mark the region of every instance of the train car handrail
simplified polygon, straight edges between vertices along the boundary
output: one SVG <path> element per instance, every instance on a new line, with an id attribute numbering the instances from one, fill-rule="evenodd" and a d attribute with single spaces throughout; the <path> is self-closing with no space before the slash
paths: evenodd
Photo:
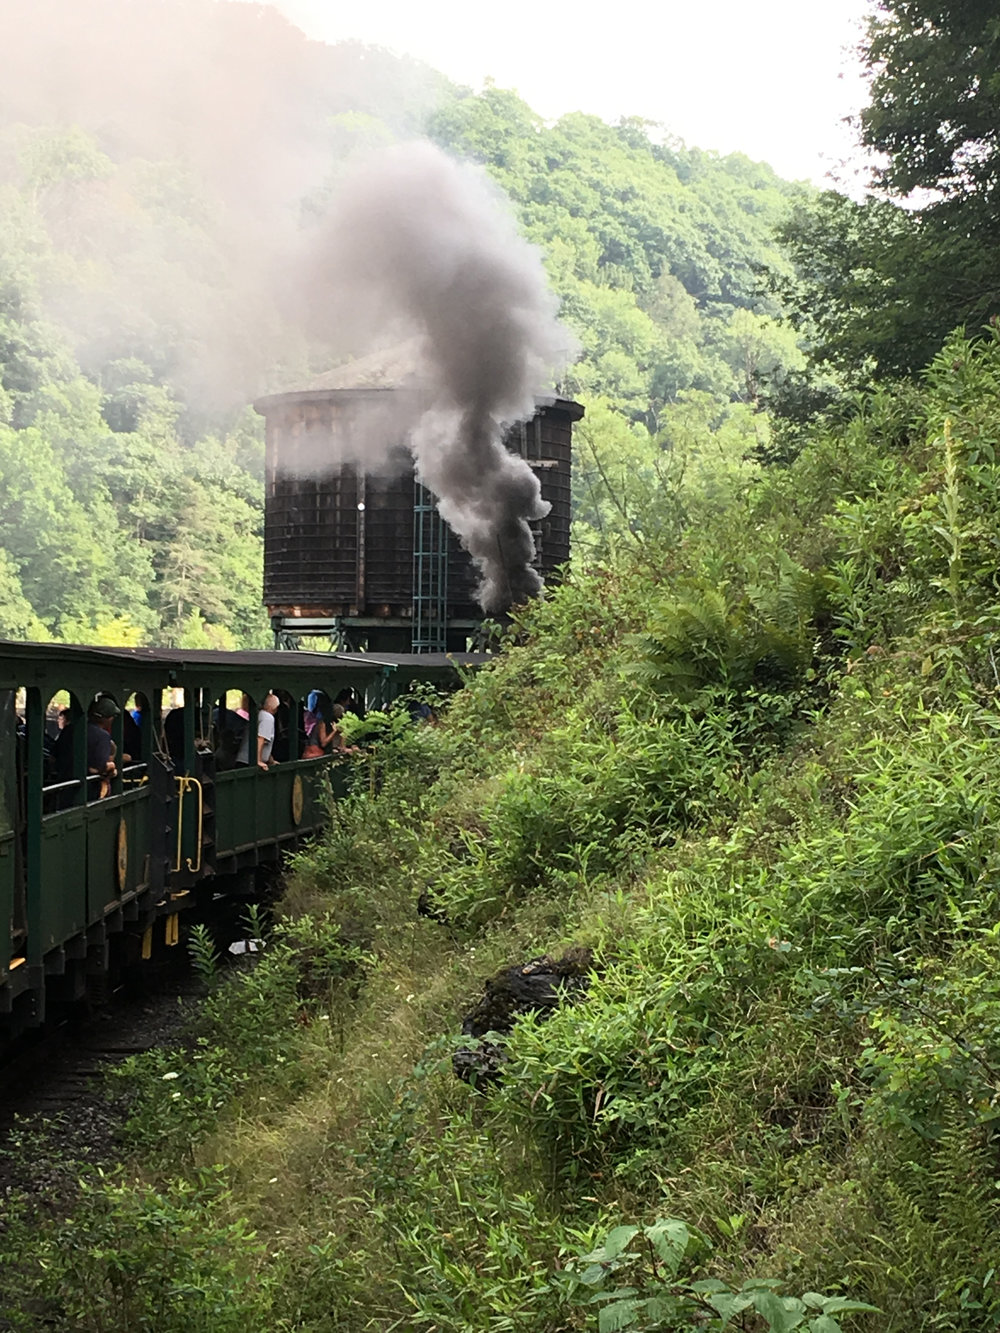
<path id="1" fill-rule="evenodd" d="M 47 819 L 56 814 L 64 813 L 67 809 L 74 808 L 72 803 L 63 804 L 63 797 L 79 789 L 82 779 L 73 778 L 62 782 L 43 786 L 41 793 L 43 819 Z"/>
<path id="2" fill-rule="evenodd" d="M 202 784 L 196 777 L 184 775 L 176 777 L 178 793 L 177 840 L 176 860 L 173 869 L 175 873 L 179 873 L 182 867 L 182 858 L 186 863 L 187 870 L 194 874 L 200 873 L 202 860 L 202 847 L 204 816 L 204 796 Z M 184 797 L 192 788 L 196 789 L 198 797 L 197 832 L 197 844 L 196 864 L 192 864 L 192 858 L 183 858 Z"/>
<path id="3" fill-rule="evenodd" d="M 148 766 L 147 762 L 137 762 L 123 768 L 121 774 L 124 785 L 130 787 L 138 787 L 149 783 Z"/>

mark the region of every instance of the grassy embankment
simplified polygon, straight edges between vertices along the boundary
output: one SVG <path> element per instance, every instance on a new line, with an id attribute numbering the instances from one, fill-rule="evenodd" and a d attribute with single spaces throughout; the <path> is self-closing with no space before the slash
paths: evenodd
<path id="1" fill-rule="evenodd" d="M 279 928 L 258 968 L 210 995 L 192 1050 L 142 1057 L 127 1072 L 133 1164 L 118 1179 L 90 1181 L 74 1214 L 22 1230 L 15 1216 L 2 1243 L 20 1250 L 17 1284 L 68 1329 L 549 1330 L 601 1327 L 715 1328 L 729 1309 L 738 1328 L 979 1329 L 1000 1327 L 1000 1200 L 995 1120 L 1000 1092 L 998 640 L 1000 345 L 949 345 L 920 390 L 860 401 L 850 421 L 818 431 L 791 466 L 764 471 L 738 495 L 718 493 L 703 459 L 655 533 L 629 540 L 525 616 L 518 644 L 456 699 L 439 729 L 398 726 L 324 841 L 296 866 Z M 581 945 L 594 951 L 586 997 L 514 1030 L 500 1086 L 477 1091 L 450 1072 L 462 1015 L 498 967 Z M 819 1297 L 784 1302 L 746 1279 L 774 1279 L 786 1297 L 815 1292 L 873 1303 L 881 1313 L 823 1314 Z M 577 1262 L 621 1223 L 651 1224 L 659 1217 L 686 1223 L 636 1239 L 619 1232 L 593 1263 Z M 589 1304 L 628 1283 L 632 1296 Z"/>

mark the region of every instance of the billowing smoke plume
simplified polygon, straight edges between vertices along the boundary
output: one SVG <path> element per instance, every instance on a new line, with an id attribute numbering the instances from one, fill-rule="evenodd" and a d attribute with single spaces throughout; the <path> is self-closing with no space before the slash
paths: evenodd
<path id="1" fill-rule="evenodd" d="M 300 252 L 303 216 L 312 217 L 341 162 L 360 146 L 408 131 L 435 102 L 441 78 L 411 61 L 354 45 L 313 42 L 270 5 L 209 0 L 0 0 L 0 226 L 6 227 L 0 269 L 38 273 L 38 300 L 68 335 L 84 371 L 96 379 L 117 359 L 141 359 L 211 426 L 261 393 L 301 379 L 330 356 L 304 337 L 297 303 L 286 300 L 289 268 Z"/>
<path id="2" fill-rule="evenodd" d="M 537 479 L 526 463 L 503 446 L 504 426 L 533 416 L 537 397 L 552 393 L 552 383 L 571 355 L 572 338 L 556 318 L 557 301 L 548 286 L 539 252 L 518 235 L 509 207 L 481 170 L 456 163 L 428 143 L 412 143 L 385 150 L 343 181 L 325 226 L 316 261 L 321 267 L 315 293 L 341 330 L 349 330 L 355 353 L 378 339 L 416 337 L 419 363 L 415 391 L 409 396 L 409 440 L 419 477 L 438 498 L 442 515 L 470 552 L 483 576 L 479 597 L 486 611 L 500 611 L 539 592 L 541 582 L 531 565 L 534 549 L 529 524 L 548 513 Z"/>
<path id="3" fill-rule="evenodd" d="M 566 349 L 536 252 L 524 243 L 486 176 L 459 167 L 426 145 L 392 151 L 353 178 L 340 173 L 362 146 L 415 130 L 441 90 L 439 75 L 384 52 L 312 42 L 268 5 L 200 0 L 0 0 L 0 204 L 6 229 L 0 276 L 33 274 L 38 304 L 66 334 L 83 372 L 104 385 L 133 372 L 168 383 L 188 409 L 184 428 L 192 439 L 260 394 L 300 380 L 338 352 L 358 356 L 388 342 L 415 336 L 425 373 L 418 379 L 421 410 L 402 392 L 359 421 L 351 443 L 353 459 L 375 472 L 395 465 L 373 442 L 410 437 L 420 473 L 484 571 L 483 602 L 493 608 L 534 591 L 528 523 L 542 511 L 537 484 L 500 446 L 499 423 L 529 416 Z M 323 292 L 328 314 L 321 330 L 304 328 L 302 287 L 294 279 L 313 221 L 332 188 L 337 202 L 324 236 L 325 258 L 306 288 Z"/>

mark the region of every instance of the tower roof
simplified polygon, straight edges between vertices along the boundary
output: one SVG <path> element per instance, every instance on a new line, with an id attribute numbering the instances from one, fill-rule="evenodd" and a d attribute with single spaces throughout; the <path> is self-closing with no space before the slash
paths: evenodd
<path id="1" fill-rule="evenodd" d="M 254 408 L 261 412 L 265 407 L 282 400 L 325 395 L 334 392 L 397 390 L 418 379 L 420 360 L 416 342 L 408 342 L 379 350 L 346 362 L 306 381 L 295 384 L 282 391 L 263 396 L 254 402 Z"/>

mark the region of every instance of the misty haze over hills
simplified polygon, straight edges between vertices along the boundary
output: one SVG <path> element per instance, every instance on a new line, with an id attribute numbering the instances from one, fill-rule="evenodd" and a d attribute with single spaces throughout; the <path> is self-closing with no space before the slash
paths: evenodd
<path id="1" fill-rule="evenodd" d="M 244 402 L 268 383 L 268 372 L 302 353 L 278 311 L 284 296 L 283 271 L 307 211 L 330 189 L 337 162 L 360 142 L 416 133 L 441 81 L 429 71 L 379 52 L 312 42 L 271 6 L 176 0 L 152 4 L 107 0 L 80 5 L 70 0 L 7 0 L 0 61 L 0 180 L 28 193 L 62 262 L 43 281 L 47 303 L 71 332 L 84 368 L 95 373 L 105 361 L 138 354 L 160 374 L 178 378 L 186 394 L 211 404 Z"/>
<path id="2" fill-rule="evenodd" d="M 581 355 L 562 387 L 592 405 L 589 429 L 629 457 L 624 470 L 641 488 L 655 475 L 658 435 L 702 418 L 739 460 L 762 428 L 752 413 L 763 384 L 796 365 L 797 345 L 759 274 L 784 264 L 771 233 L 801 192 L 758 164 L 650 140 L 639 123 L 613 127 L 579 114 L 547 127 L 516 95 L 493 88 L 473 97 L 422 65 L 361 46 L 315 43 L 270 6 L 210 0 L 6 1 L 0 45 L 0 423 L 0 478 L 11 478 L 0 508 L 0 631 L 188 643 L 266 642 L 260 602 L 261 424 L 246 404 L 364 350 L 315 313 L 315 274 L 304 261 L 346 173 L 370 151 L 425 136 L 454 155 L 483 165 L 510 198 L 524 237 L 538 247 Z M 584 432 L 577 507 L 587 532 L 604 523 L 586 460 L 595 457 Z"/>

